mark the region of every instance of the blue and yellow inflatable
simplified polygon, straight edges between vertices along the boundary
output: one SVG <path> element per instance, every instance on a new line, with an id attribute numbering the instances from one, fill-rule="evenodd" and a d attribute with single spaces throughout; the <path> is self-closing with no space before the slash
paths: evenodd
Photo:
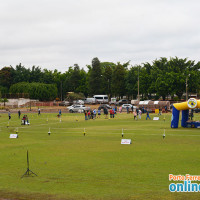
<path id="1" fill-rule="evenodd" d="M 182 115 L 181 126 L 183 127 L 187 127 L 187 122 L 189 118 L 189 109 L 200 108 L 200 100 L 197 100 L 193 98 L 190 98 L 187 102 L 179 103 L 177 103 L 173 104 L 172 115 L 171 124 L 171 128 L 178 128 L 179 118 L 180 111 L 182 111 Z"/>

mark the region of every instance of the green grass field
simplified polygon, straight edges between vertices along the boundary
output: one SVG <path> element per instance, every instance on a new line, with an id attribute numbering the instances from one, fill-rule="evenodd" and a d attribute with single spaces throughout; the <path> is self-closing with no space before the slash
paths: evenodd
<path id="1" fill-rule="evenodd" d="M 173 193 L 169 192 L 169 184 L 171 183 L 168 178 L 169 174 L 187 174 L 200 175 L 200 134 L 199 129 L 189 129 L 185 128 L 171 129 L 170 126 L 171 114 L 166 114 L 164 123 L 163 119 L 164 115 L 161 116 L 159 121 L 146 120 L 146 115 L 143 115 L 141 120 L 133 121 L 133 114 L 117 114 L 116 119 L 104 119 L 103 115 L 100 119 L 85 121 L 83 114 L 63 114 L 61 123 L 55 114 L 42 114 L 40 117 L 35 114 L 28 114 L 30 121 L 30 126 L 23 126 L 18 118 L 17 114 L 13 114 L 8 128 L 6 127 L 8 123 L 8 118 L 7 114 L 1 114 L 0 121 L 0 198 L 11 199 L 71 199 L 75 200 L 88 199 L 93 200 L 97 199 L 114 200 L 137 199 L 200 199 L 199 193 Z M 27 150 L 29 151 L 30 165 L 30 169 L 39 176 L 20 178 L 26 172 L 26 156 Z M 132 139 L 132 145 L 120 145 L 122 129 L 124 129 L 124 138 Z M 8 134 L 15 133 L 17 126 L 19 131 L 19 139 L 10 139 Z M 166 139 L 161 138 L 165 129 Z M 83 136 L 84 127 L 86 131 L 86 137 Z M 50 127 L 51 135 L 47 135 Z M 158 115 L 150 114 L 151 118 Z M 196 118 L 200 117 L 196 114 Z"/>

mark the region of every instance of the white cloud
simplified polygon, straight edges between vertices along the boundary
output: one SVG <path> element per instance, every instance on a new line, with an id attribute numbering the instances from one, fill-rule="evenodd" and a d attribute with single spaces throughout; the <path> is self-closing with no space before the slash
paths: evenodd
<path id="1" fill-rule="evenodd" d="M 185 57 L 198 61 L 200 51 L 199 47 L 200 39 L 199 33 L 200 29 L 198 25 L 199 17 L 199 10 L 200 2 L 196 0 L 161 0 L 142 0 L 138 1 L 134 0 L 127 0 L 123 1 L 117 0 L 36 0 L 20 0 L 16 1 L 10 0 L 1 2 L 0 13 L 0 22 L 1 26 L 0 37 L 0 67 L 8 66 L 10 65 L 14 66 L 21 63 L 27 67 L 31 67 L 35 65 L 43 68 L 54 69 L 56 68 L 61 71 L 65 71 L 70 66 L 77 62 L 82 67 L 91 63 L 92 58 L 97 57 L 102 61 L 120 62 L 126 62 L 131 59 L 131 64 L 140 64 L 143 62 L 149 62 L 160 57 L 174 57 L 172 56 Z"/>

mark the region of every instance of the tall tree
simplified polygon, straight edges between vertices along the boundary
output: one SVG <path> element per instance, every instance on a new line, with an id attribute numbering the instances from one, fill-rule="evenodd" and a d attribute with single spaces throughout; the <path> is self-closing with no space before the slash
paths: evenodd
<path id="1" fill-rule="evenodd" d="M 112 90 L 112 94 L 114 94 L 117 98 L 117 96 L 122 97 L 126 94 L 125 78 L 127 70 L 127 66 L 125 65 L 123 65 L 119 63 L 117 63 L 116 67 L 113 72 L 112 79 L 112 84 L 111 86 Z"/>
<path id="2" fill-rule="evenodd" d="M 16 65 L 16 67 L 13 73 L 13 83 L 24 82 L 29 82 L 30 80 L 30 69 L 26 69 L 21 63 L 18 65 Z"/>
<path id="3" fill-rule="evenodd" d="M 92 66 L 91 70 L 89 74 L 89 91 L 90 95 L 101 94 L 102 92 L 102 72 L 99 59 L 97 58 L 93 58 L 92 62 Z"/>
<path id="4" fill-rule="evenodd" d="M 11 67 L 5 67 L 1 69 L 0 72 L 0 85 L 9 89 L 12 84 L 13 80 L 13 75 L 14 69 Z"/>
<path id="5" fill-rule="evenodd" d="M 138 91 L 138 73 L 137 75 L 138 71 L 138 67 L 131 67 L 129 71 L 127 72 L 126 77 L 126 87 L 127 95 L 133 98 L 136 98 Z"/>
<path id="6" fill-rule="evenodd" d="M 112 95 L 111 89 L 112 75 L 113 70 L 116 65 L 113 63 L 107 62 L 103 62 L 105 63 L 101 63 L 102 69 L 102 90 L 104 94 L 108 94 L 109 97 L 113 96 Z"/>

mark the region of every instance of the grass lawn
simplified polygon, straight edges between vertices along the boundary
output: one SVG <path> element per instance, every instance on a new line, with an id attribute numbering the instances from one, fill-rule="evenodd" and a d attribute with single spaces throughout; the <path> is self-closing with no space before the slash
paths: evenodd
<path id="1" fill-rule="evenodd" d="M 55 114 L 42 113 L 40 117 L 35 114 L 28 114 L 30 121 L 30 126 L 21 125 L 21 121 L 16 114 L 11 114 L 12 117 L 7 128 L 8 120 L 8 114 L 1 114 L 0 121 L 0 198 L 9 199 L 71 199 L 75 200 L 88 199 L 93 200 L 97 199 L 114 200 L 137 199 L 141 200 L 150 199 L 200 199 L 199 193 L 170 193 L 169 188 L 170 182 L 168 178 L 170 173 L 178 175 L 192 174 L 193 175 L 200 175 L 200 129 L 190 129 L 184 128 L 170 129 L 171 114 L 165 114 L 166 121 L 163 120 L 164 115 L 160 116 L 160 121 L 153 121 L 152 119 L 155 114 L 150 114 L 151 120 L 146 120 L 146 115 L 143 115 L 141 120 L 133 121 L 133 115 L 124 113 L 118 115 L 113 119 L 104 119 L 103 115 L 100 119 L 84 121 L 84 114 L 63 114 L 61 120 L 57 118 Z M 26 172 L 26 156 L 27 150 L 29 151 L 30 165 L 30 169 L 39 176 L 20 178 Z M 124 130 L 124 138 L 132 139 L 132 145 L 120 145 L 122 129 Z M 17 126 L 19 131 L 19 139 L 9 139 L 9 134 L 15 133 Z M 162 138 L 165 129 L 166 139 Z M 83 137 L 84 127 L 87 135 Z M 196 119 L 200 118 L 199 114 L 195 114 Z M 51 132 L 50 136 L 48 135 L 49 127 Z"/>

